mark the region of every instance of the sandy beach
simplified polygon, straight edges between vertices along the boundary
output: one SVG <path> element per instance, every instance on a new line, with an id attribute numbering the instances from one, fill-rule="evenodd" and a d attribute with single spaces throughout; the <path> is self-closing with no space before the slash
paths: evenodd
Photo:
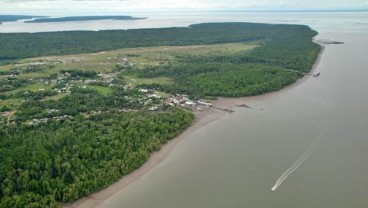
<path id="1" fill-rule="evenodd" d="M 148 161 L 138 169 L 127 175 L 122 177 L 121 179 L 102 190 L 88 196 L 80 198 L 80 199 L 72 203 L 63 204 L 63 208 L 91 208 L 104 207 L 106 206 L 105 201 L 110 197 L 120 190 L 123 189 L 135 181 L 154 168 L 167 157 L 174 148 L 185 138 L 197 130 L 205 126 L 222 118 L 229 113 L 221 110 L 215 109 L 217 108 L 235 110 L 242 105 L 246 105 L 253 100 L 260 100 L 265 98 L 265 96 L 272 96 L 294 88 L 307 81 L 307 80 L 313 76 L 305 75 L 294 83 L 278 91 L 266 93 L 266 94 L 256 96 L 235 98 L 226 98 L 220 97 L 216 100 L 212 102 L 214 104 L 215 108 L 210 108 L 200 111 L 195 112 L 195 117 L 192 125 L 179 135 L 171 140 L 163 146 L 159 151 L 152 153 Z M 321 44 L 321 49 L 313 66 L 309 73 L 311 74 L 315 72 L 316 67 L 319 63 L 325 47 Z"/>

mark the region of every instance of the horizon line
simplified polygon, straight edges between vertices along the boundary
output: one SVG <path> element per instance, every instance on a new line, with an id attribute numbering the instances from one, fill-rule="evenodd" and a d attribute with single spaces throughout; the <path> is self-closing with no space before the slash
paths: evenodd
<path id="1" fill-rule="evenodd" d="M 201 13 L 222 12 L 248 12 L 252 13 L 263 12 L 281 13 L 285 12 L 286 13 L 291 12 L 289 13 L 298 12 L 351 12 L 368 12 L 368 8 L 356 8 L 334 9 L 330 9 L 322 8 L 320 9 L 267 9 L 255 9 L 233 10 L 186 10 L 164 11 L 137 11 L 115 12 L 95 12 L 95 14 L 109 14 L 128 13 Z M 28 13 L 14 12 L 15 13 L 1 14 L 0 16 L 19 15 L 33 15 L 32 12 Z M 77 12 L 69 12 L 71 13 L 65 12 L 58 12 L 58 14 L 72 14 Z M 44 14 L 37 12 L 40 14 L 38 15 L 43 15 L 48 14 L 45 12 Z M 86 15 L 88 16 L 92 16 L 94 15 Z M 80 15 L 75 15 L 78 16 L 82 16 Z M 83 13 L 85 12 L 81 12 L 79 13 Z M 52 13 L 55 14 L 55 12 Z"/>

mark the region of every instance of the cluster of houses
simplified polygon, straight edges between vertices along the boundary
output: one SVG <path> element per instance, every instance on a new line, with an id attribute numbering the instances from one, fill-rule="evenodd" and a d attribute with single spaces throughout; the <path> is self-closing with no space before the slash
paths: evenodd
<path id="1" fill-rule="evenodd" d="M 100 61 L 99 66 L 108 66 L 114 64 L 120 68 L 123 69 L 127 69 L 127 68 L 135 65 L 135 63 L 129 61 L 129 59 L 125 57 L 123 58 L 119 57 L 119 55 L 115 57 L 108 57 L 107 60 L 109 61 L 105 62 L 101 62 Z"/>
<path id="2" fill-rule="evenodd" d="M 187 95 L 182 95 L 176 94 L 178 95 L 172 96 L 165 101 L 166 104 L 172 106 L 178 106 L 194 110 L 203 111 L 204 108 L 208 108 L 213 107 L 215 106 L 211 103 L 200 100 L 196 101 L 192 100 L 189 99 Z"/>
<path id="3" fill-rule="evenodd" d="M 73 119 L 73 117 L 68 115 L 65 115 L 61 116 L 57 116 L 50 118 L 33 119 L 25 124 L 30 125 L 38 125 L 42 123 L 47 123 L 48 120 L 53 119 L 59 121 L 69 119 Z M 14 122 L 11 124 L 15 124 Z"/>
<path id="4" fill-rule="evenodd" d="M 73 80 L 69 80 L 70 75 L 68 72 L 62 73 L 64 74 L 59 75 L 56 81 L 56 83 L 59 83 L 63 81 L 67 82 L 66 84 L 65 82 L 65 87 L 53 89 L 56 91 L 60 94 L 61 93 L 70 93 L 71 88 L 75 86 L 78 86 L 82 84 L 90 84 L 103 83 L 110 87 L 114 86 L 113 85 L 112 83 L 116 75 L 112 73 L 106 74 L 104 74 L 100 73 L 96 75 L 100 78 L 98 79 L 89 79 L 81 80 L 83 79 Z M 86 86 L 81 86 L 82 88 L 86 88 Z"/>
<path id="5" fill-rule="evenodd" d="M 145 94 L 142 97 L 142 95 L 137 99 L 139 103 L 145 106 L 147 106 L 148 111 L 156 111 L 160 109 L 164 105 L 168 105 L 174 107 L 181 107 L 192 110 L 197 111 L 202 111 L 205 109 L 210 108 L 215 106 L 211 103 L 201 100 L 192 100 L 186 95 L 177 94 L 169 97 L 160 95 L 158 92 L 147 89 L 139 89 L 140 92 Z M 137 112 L 137 110 L 127 109 L 121 109 L 123 110 L 119 110 L 119 112 Z M 124 97 L 127 99 L 132 101 L 135 98 L 129 97 Z"/>
<path id="6" fill-rule="evenodd" d="M 123 113 L 134 112 L 138 112 L 138 110 L 132 109 L 122 108 L 124 109 L 119 110 L 119 112 Z"/>
<path id="7" fill-rule="evenodd" d="M 0 117 L 8 117 L 9 116 L 11 112 L 7 111 L 3 112 L 0 112 Z"/>
<path id="8" fill-rule="evenodd" d="M 136 97 L 125 97 L 132 102 L 138 101 L 146 109 L 150 111 L 159 111 L 165 105 L 169 105 L 175 107 L 181 107 L 195 111 L 203 111 L 204 109 L 214 107 L 214 104 L 201 100 L 192 100 L 186 95 L 179 94 L 168 96 L 170 95 L 163 95 L 159 92 L 147 89 L 139 89 L 140 94 Z M 37 83 L 49 85 L 51 83 L 56 83 L 57 88 L 53 89 L 60 94 L 63 93 L 70 93 L 72 88 L 76 86 L 87 88 L 83 85 L 102 83 L 107 86 L 112 87 L 113 80 L 116 78 L 116 73 L 98 73 L 97 76 L 91 78 L 87 77 L 79 79 L 72 78 L 70 73 L 64 72 L 65 73 L 60 73 L 52 79 L 48 78 L 40 78 L 36 80 L 30 80 Z M 33 119 L 25 123 L 29 125 L 38 125 L 42 123 L 46 123 L 49 119 L 60 120 L 71 119 L 74 117 L 67 115 L 58 116 L 47 118 Z M 61 61 L 57 60 L 49 60 L 48 64 L 53 63 L 55 64 L 69 62 L 78 62 L 79 60 L 75 58 L 71 58 L 68 60 Z M 101 113 L 101 111 L 85 112 L 80 114 L 85 116 L 94 115 Z M 138 112 L 138 110 L 125 108 L 118 111 L 122 113 L 131 112 Z M 127 58 L 123 58 L 124 66 L 134 65 Z M 0 112 L 0 117 L 8 117 L 11 112 Z M 33 65 L 42 65 L 47 63 L 44 61 L 37 62 L 31 64 Z M 49 113 L 56 113 L 60 110 L 54 109 L 47 109 Z M 123 89 L 129 90 L 132 85 L 125 85 Z M 39 91 L 44 91 L 44 89 L 39 89 Z"/>

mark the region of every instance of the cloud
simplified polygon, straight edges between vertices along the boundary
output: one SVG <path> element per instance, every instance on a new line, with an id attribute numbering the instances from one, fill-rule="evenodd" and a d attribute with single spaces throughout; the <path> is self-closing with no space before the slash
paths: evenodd
<path id="1" fill-rule="evenodd" d="M 3 1 L 12 3 L 12 2 L 16 3 L 17 2 L 30 2 L 34 1 L 32 2 L 41 1 L 59 1 L 63 2 L 70 1 L 91 1 L 89 2 L 98 1 L 107 1 L 105 2 L 114 1 L 129 1 L 127 0 L 3 0 Z"/>
<path id="2" fill-rule="evenodd" d="M 49 2 L 108 2 L 119 2 L 130 1 L 128 0 L 2 0 L 2 2 L 11 3 L 30 2 L 44 2 L 48 1 Z M 0 1 L 1 3 L 1 0 Z"/>

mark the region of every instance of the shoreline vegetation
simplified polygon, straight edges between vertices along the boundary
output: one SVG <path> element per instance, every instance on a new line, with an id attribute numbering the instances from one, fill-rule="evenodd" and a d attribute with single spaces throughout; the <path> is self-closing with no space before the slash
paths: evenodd
<path id="1" fill-rule="evenodd" d="M 93 32 L 89 31 L 0 34 L 0 111 L 0 155 L 1 161 L 0 178 L 1 183 L 0 206 L 11 207 L 56 207 L 94 193 L 107 187 L 127 175 L 133 179 L 152 168 L 165 157 L 180 139 L 171 140 L 181 133 L 180 138 L 211 122 L 220 118 L 227 112 L 232 113 L 234 107 L 251 107 L 239 97 L 259 95 L 284 89 L 299 80 L 312 69 L 321 51 L 321 46 L 311 40 L 318 33 L 303 25 L 280 25 L 245 23 L 203 23 L 184 28 L 171 28 L 107 31 Z M 125 181 L 116 186 L 123 188 Z M 167 150 L 157 152 L 162 147 Z M 145 164 L 150 157 L 152 161 Z"/>

